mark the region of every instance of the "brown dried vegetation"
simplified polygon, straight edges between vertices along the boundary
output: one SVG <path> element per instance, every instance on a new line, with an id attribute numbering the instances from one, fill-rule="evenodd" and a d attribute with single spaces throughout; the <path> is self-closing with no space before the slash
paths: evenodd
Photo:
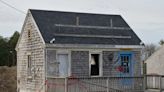
<path id="1" fill-rule="evenodd" d="M 0 92 L 16 92 L 16 84 L 17 86 L 16 79 L 17 81 L 16 75 L 17 75 L 16 71 L 16 67 L 11 67 L 1 66 L 0 69 Z"/>

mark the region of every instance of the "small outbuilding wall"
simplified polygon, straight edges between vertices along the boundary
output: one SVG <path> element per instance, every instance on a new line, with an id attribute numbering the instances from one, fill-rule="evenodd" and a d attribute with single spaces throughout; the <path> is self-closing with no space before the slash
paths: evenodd
<path id="1" fill-rule="evenodd" d="M 151 74 L 164 75 L 164 46 L 163 46 L 158 50 L 151 56 L 145 61 L 147 66 L 147 70 L 146 68 L 147 71 L 147 74 Z"/>

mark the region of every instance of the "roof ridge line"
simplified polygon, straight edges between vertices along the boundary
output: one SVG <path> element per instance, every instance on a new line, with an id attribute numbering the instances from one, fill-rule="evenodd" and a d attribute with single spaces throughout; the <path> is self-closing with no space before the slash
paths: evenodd
<path id="1" fill-rule="evenodd" d="M 120 14 L 110 13 L 112 14 L 108 13 L 94 12 L 84 12 L 80 11 L 82 12 L 75 11 L 71 11 L 57 10 L 53 10 L 39 9 L 28 9 L 31 11 L 37 11 L 50 12 L 57 12 L 66 13 L 70 13 L 83 14 L 96 15 L 110 16 L 121 16 Z"/>

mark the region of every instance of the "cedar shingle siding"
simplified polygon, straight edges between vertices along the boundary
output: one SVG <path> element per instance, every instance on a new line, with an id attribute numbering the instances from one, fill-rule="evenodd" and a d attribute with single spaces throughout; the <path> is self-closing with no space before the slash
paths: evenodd
<path id="1" fill-rule="evenodd" d="M 72 51 L 71 54 L 71 66 L 72 76 L 77 77 L 89 77 L 89 51 Z"/>

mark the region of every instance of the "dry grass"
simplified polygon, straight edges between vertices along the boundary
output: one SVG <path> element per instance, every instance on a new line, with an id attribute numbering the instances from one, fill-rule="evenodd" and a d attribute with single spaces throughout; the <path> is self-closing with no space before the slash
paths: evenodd
<path id="1" fill-rule="evenodd" d="M 16 84 L 17 80 L 16 82 L 17 79 L 16 76 L 17 75 L 16 71 L 16 67 L 10 67 L 2 66 L 4 67 L 0 67 L 0 92 L 16 92 L 16 88 L 17 82 Z"/>

